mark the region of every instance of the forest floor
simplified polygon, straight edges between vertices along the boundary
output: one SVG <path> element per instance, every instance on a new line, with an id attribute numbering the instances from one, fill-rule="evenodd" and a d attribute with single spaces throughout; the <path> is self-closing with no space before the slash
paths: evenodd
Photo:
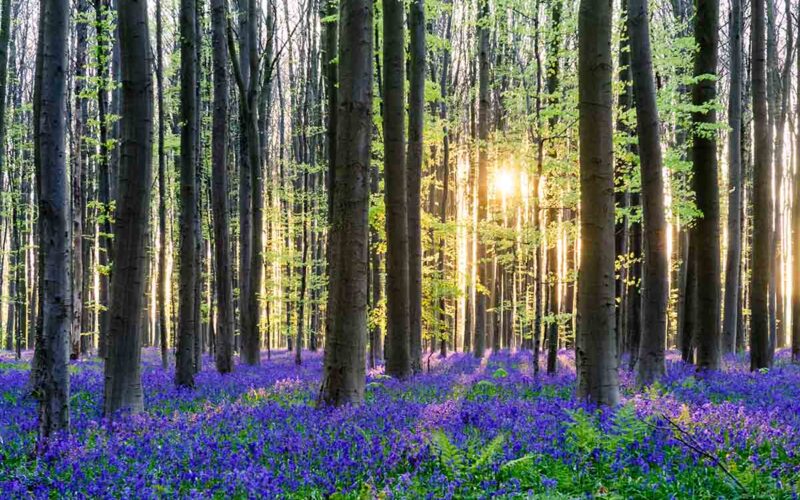
<path id="1" fill-rule="evenodd" d="M 796 498 L 800 482 L 800 367 L 789 364 L 783 351 L 772 370 L 750 374 L 744 358 L 726 358 L 724 372 L 699 377 L 671 353 L 664 381 L 640 394 L 634 391 L 632 373 L 622 370 L 623 406 L 615 411 L 596 411 L 575 400 L 575 360 L 569 352 L 560 353 L 558 374 L 533 376 L 531 354 L 499 352 L 481 361 L 460 353 L 441 359 L 431 356 L 429 370 L 405 383 L 386 378 L 380 369 L 368 373 L 366 404 L 357 408 L 319 409 L 315 407 L 322 367 L 320 353 L 305 353 L 303 366 L 297 367 L 291 354 L 279 353 L 255 368 L 237 366 L 235 373 L 220 377 L 207 357 L 194 391 L 175 389 L 172 372 L 162 370 L 156 350 L 144 351 L 145 413 L 105 424 L 99 415 L 103 384 L 102 362 L 94 359 L 72 364 L 72 434 L 58 437 L 42 458 L 32 453 L 36 429 L 35 401 L 27 394 L 30 352 L 19 362 L 7 353 L 0 354 L 0 498 L 354 498 L 567 498 L 600 496 L 610 498 Z"/>

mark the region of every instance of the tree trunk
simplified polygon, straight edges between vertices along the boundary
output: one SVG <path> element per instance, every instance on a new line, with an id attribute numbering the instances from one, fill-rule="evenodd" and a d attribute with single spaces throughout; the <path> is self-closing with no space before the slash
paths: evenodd
<path id="1" fill-rule="evenodd" d="M 644 235 L 643 291 L 642 334 L 639 350 L 637 382 L 641 385 L 649 385 L 662 377 L 665 371 L 664 352 L 666 342 L 669 269 L 667 243 L 667 225 L 664 202 L 663 164 L 661 151 L 658 114 L 649 33 L 649 17 L 648 0 L 629 0 L 628 23 L 631 41 L 631 58 L 632 76 L 636 107 L 639 157 L 640 161 Z"/>
<path id="2" fill-rule="evenodd" d="M 478 52 L 479 60 L 478 127 L 477 203 L 477 247 L 475 263 L 477 267 L 477 282 L 475 294 L 475 329 L 474 352 L 475 357 L 482 358 L 484 354 L 486 341 L 487 301 L 486 289 L 489 285 L 487 272 L 489 263 L 485 262 L 487 256 L 485 240 L 480 233 L 481 226 L 487 221 L 488 197 L 488 151 L 489 93 L 489 28 L 486 24 L 489 16 L 489 5 L 488 0 L 478 0 Z"/>
<path id="3" fill-rule="evenodd" d="M 384 141 L 384 159 L 387 255 L 386 264 L 387 284 L 387 347 L 386 374 L 404 379 L 411 374 L 409 315 L 409 280 L 408 199 L 406 181 L 405 126 L 405 101 L 404 97 L 405 75 L 404 9 L 401 0 L 383 0 L 383 24 L 384 42 L 383 49 L 384 117 L 383 121 Z"/>
<path id="4" fill-rule="evenodd" d="M 742 247 L 741 216 L 742 194 L 742 139 L 741 135 L 742 113 L 742 65 L 743 61 L 742 28 L 742 9 L 741 0 L 732 0 L 730 18 L 731 23 L 729 41 L 730 73 L 730 91 L 728 113 L 728 124 L 730 129 L 728 135 L 728 220 L 727 224 L 728 240 L 725 275 L 726 276 L 724 296 L 724 316 L 722 328 L 723 346 L 723 353 L 735 352 L 737 328 L 738 311 L 741 306 L 738 301 Z"/>
<path id="5" fill-rule="evenodd" d="M 216 262 L 216 296 L 217 300 L 216 363 L 217 370 L 221 373 L 227 373 L 233 371 L 233 344 L 234 326 L 232 282 L 232 268 L 230 250 L 230 243 L 227 165 L 228 116 L 228 80 L 227 73 L 228 55 L 226 39 L 226 28 L 227 12 L 224 0 L 211 0 L 212 39 L 214 72 L 214 93 L 212 133 L 212 188 L 214 223 L 214 247 Z"/>
<path id="6" fill-rule="evenodd" d="M 409 328 L 411 369 L 416 373 L 421 371 L 422 330 L 421 326 L 422 310 L 422 258 L 420 188 L 423 152 L 424 95 L 426 75 L 426 34 L 424 0 L 414 0 L 410 3 L 409 24 L 410 39 L 409 50 L 410 59 L 409 68 L 409 111 L 407 166 L 408 261 L 409 277 Z"/>
<path id="7" fill-rule="evenodd" d="M 163 72 L 163 37 L 162 0 L 156 0 L 156 68 L 158 111 L 158 193 L 159 201 L 158 210 L 159 232 L 159 264 L 157 290 L 157 320 L 162 366 L 165 370 L 168 366 L 168 349 L 169 345 L 167 324 L 169 320 L 167 313 L 166 293 L 168 272 L 167 258 L 168 254 L 167 229 L 167 213 L 166 200 L 167 180 L 165 146 L 165 112 Z"/>
<path id="8" fill-rule="evenodd" d="M 110 11 L 109 0 L 95 0 L 94 4 L 96 17 L 96 39 L 100 41 L 97 45 L 96 50 L 98 85 L 98 99 L 99 156 L 97 161 L 98 189 L 98 200 L 100 205 L 99 216 L 99 240 L 100 244 L 99 259 L 99 281 L 97 302 L 100 307 L 98 314 L 99 332 L 98 349 L 100 357 L 105 357 L 109 323 L 109 314 L 108 309 L 110 305 L 109 282 L 112 244 L 111 237 L 111 202 L 108 139 L 108 121 L 107 116 L 109 77 L 108 72 L 108 62 L 111 49 L 109 45 L 109 35 L 106 31 L 106 21 Z"/>
<path id="9" fill-rule="evenodd" d="M 151 67 L 151 49 L 149 39 L 147 2 L 143 1 L 121 1 L 119 8 L 119 19 L 122 83 L 121 108 L 121 135 L 118 203 L 115 220 L 115 241 L 114 256 L 117 267 L 112 276 L 111 291 L 112 300 L 108 352 L 105 370 L 104 414 L 108 417 L 119 411 L 139 412 L 143 410 L 143 389 L 141 379 L 141 351 L 142 309 L 145 296 L 148 255 L 146 249 L 150 208 L 150 195 L 152 180 L 152 117 L 153 113 Z"/>
<path id="10" fill-rule="evenodd" d="M 692 156 L 697 208 L 703 214 L 698 219 L 695 226 L 697 269 L 697 369 L 717 370 L 720 366 L 721 350 L 720 325 L 720 247 L 719 234 L 720 222 L 716 135 L 710 132 L 694 133 Z M 695 55 L 694 76 L 698 79 L 692 88 L 692 101 L 696 110 L 691 114 L 695 130 L 705 131 L 716 123 L 716 113 L 713 108 L 704 111 L 703 107 L 716 100 L 716 80 L 701 75 L 717 75 L 717 62 L 719 19 L 719 0 L 698 0 L 695 15 L 695 41 L 699 48 Z"/>
<path id="11" fill-rule="evenodd" d="M 70 394 L 68 367 L 68 349 L 71 326 L 71 300 L 69 266 L 69 210 L 65 142 L 66 123 L 65 118 L 67 56 L 67 29 L 69 18 L 69 3 L 65 0 L 43 0 L 41 5 L 39 63 L 37 67 L 38 90 L 36 94 L 38 130 L 36 136 L 39 151 L 37 164 L 38 186 L 41 275 L 45 286 L 41 289 L 40 332 L 35 348 L 35 359 L 32 370 L 34 391 L 39 401 L 38 412 L 40 445 L 45 445 L 48 438 L 55 432 L 68 429 L 70 424 L 69 408 Z"/>
<path id="12" fill-rule="evenodd" d="M 176 384 L 180 387 L 194 387 L 194 336 L 200 333 L 195 312 L 195 296 L 197 287 L 198 273 L 197 245 L 195 227 L 195 212 L 197 208 L 196 158 L 197 148 L 197 127 L 196 64 L 195 45 L 197 41 L 195 29 L 196 5 L 195 0 L 180 0 L 180 49 L 181 53 L 180 84 L 180 108 L 181 120 L 180 151 L 180 257 L 179 320 L 176 350 Z"/>
<path id="13" fill-rule="evenodd" d="M 324 374 L 320 396 L 325 404 L 337 406 L 362 403 L 364 397 L 365 381 L 365 345 L 367 333 L 367 271 L 370 150 L 372 131 L 372 81 L 373 77 L 372 46 L 373 5 L 371 0 L 344 0 L 340 5 L 339 72 L 336 159 L 336 172 L 333 187 L 332 224 L 330 232 L 328 314 L 325 349 Z"/>
<path id="14" fill-rule="evenodd" d="M 753 218 L 751 264 L 751 285 L 750 289 L 751 303 L 751 336 L 750 340 L 751 370 L 757 370 L 771 366 L 768 302 L 771 252 L 770 245 L 771 220 L 770 143 L 769 137 L 766 92 L 765 11 L 765 0 L 754 0 L 752 4 L 751 51 L 752 92 L 753 104 L 753 147 L 754 151 L 753 168 Z"/>
<path id="15" fill-rule="evenodd" d="M 581 0 L 579 12 L 579 57 L 578 61 L 581 211 L 581 231 L 582 243 L 578 299 L 578 342 L 576 354 L 578 369 L 578 397 L 600 405 L 615 406 L 619 400 L 619 389 L 615 332 L 614 263 L 614 184 L 612 107 L 612 83 L 611 36 L 612 14 L 611 3 L 601 0 Z"/>
<path id="16" fill-rule="evenodd" d="M 87 116 L 86 101 L 83 95 L 85 86 L 87 37 L 87 25 L 84 19 L 89 8 L 88 0 L 78 0 L 77 5 L 76 38 L 74 108 L 75 119 L 73 133 L 72 168 L 71 175 L 72 197 L 71 209 L 72 235 L 71 261 L 72 311 L 71 350 L 70 359 L 79 359 L 81 352 L 83 293 L 83 249 L 84 187 L 82 182 L 85 177 L 83 173 L 85 154 L 83 143 Z M 0 24 L 0 52 L 7 44 L 7 35 L 3 44 L 3 26 Z M 0 117 L 4 116 L 4 108 L 5 96 L 4 91 L 0 96 Z M 5 71 L 6 65 L 5 58 L 0 55 L 0 71 Z M 5 83 L 4 72 L 0 78 L 0 82 Z M 4 139 L 4 133 L 0 133 L 0 139 Z M 3 92 L 6 85 L 2 85 Z"/>
<path id="17" fill-rule="evenodd" d="M 794 253 L 793 268 L 792 324 L 791 355 L 794 363 L 800 363 L 800 132 L 796 137 L 795 156 L 796 166 L 795 166 L 794 189 L 792 220 L 792 228 L 794 233 L 793 246 Z M 797 78 L 796 91 L 797 97 L 796 124 L 800 124 L 800 53 L 797 57 Z M 800 47 L 800 16 L 798 16 L 798 47 Z"/>
<path id="18" fill-rule="evenodd" d="M 628 225 L 639 225 L 638 221 L 631 222 L 626 210 L 631 206 L 631 196 L 627 180 L 628 173 L 631 168 L 627 159 L 623 156 L 615 159 L 615 259 L 620 264 L 616 275 L 615 286 L 616 318 L 615 322 L 619 357 L 628 352 L 633 363 L 639 354 L 630 351 L 628 326 L 639 327 L 628 323 L 626 316 L 630 307 L 629 302 L 636 300 L 640 300 L 638 280 L 632 275 L 630 281 L 635 284 L 631 288 L 633 294 L 630 301 L 628 300 L 628 276 L 634 274 L 633 268 L 639 261 L 642 253 L 634 254 L 629 259 L 629 252 L 633 252 L 635 248 L 629 248 L 629 236 L 632 232 Z M 628 112 L 633 108 L 633 94 L 631 80 L 631 55 L 629 30 L 627 21 L 629 8 L 628 0 L 621 0 L 621 16 L 623 20 L 619 42 L 618 73 L 621 88 L 618 98 L 617 131 L 627 138 L 633 135 L 628 119 Z M 631 144 L 626 146 L 626 150 L 635 150 L 635 145 Z M 616 210 L 624 211 L 621 217 L 616 216 Z"/>

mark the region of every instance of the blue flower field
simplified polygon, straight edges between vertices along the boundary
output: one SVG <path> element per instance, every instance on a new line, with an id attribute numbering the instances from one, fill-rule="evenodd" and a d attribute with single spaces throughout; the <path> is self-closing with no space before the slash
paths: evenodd
<path id="1" fill-rule="evenodd" d="M 624 404 L 614 411 L 598 411 L 575 400 L 574 357 L 563 350 L 557 375 L 533 374 L 531 353 L 494 353 L 481 360 L 460 353 L 441 360 L 432 355 L 424 373 L 407 382 L 398 382 L 373 369 L 368 375 L 366 405 L 339 409 L 319 409 L 315 406 L 322 367 L 321 354 L 305 353 L 304 365 L 296 367 L 291 354 L 277 354 L 257 368 L 238 366 L 232 375 L 219 376 L 208 358 L 193 391 L 175 389 L 171 372 L 162 371 L 157 352 L 148 349 L 143 356 L 146 412 L 107 424 L 99 417 L 103 385 L 102 362 L 95 360 L 75 362 L 71 367 L 72 434 L 59 436 L 41 458 L 34 453 L 36 430 L 35 402 L 28 393 L 29 356 L 18 362 L 6 354 L 0 361 L 0 498 L 294 498 L 298 499 L 445 498 L 796 498 L 800 484 L 800 366 L 790 365 L 784 352 L 770 371 L 750 373 L 745 359 L 726 358 L 724 372 L 697 376 L 693 368 L 670 356 L 663 382 L 643 392 L 634 391 L 632 374 L 621 370 Z"/>

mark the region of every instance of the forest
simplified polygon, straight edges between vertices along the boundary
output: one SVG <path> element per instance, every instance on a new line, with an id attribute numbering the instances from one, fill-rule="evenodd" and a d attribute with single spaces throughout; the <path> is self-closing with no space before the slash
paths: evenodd
<path id="1" fill-rule="evenodd" d="M 0 499 L 44 498 L 529 499 L 794 499 L 800 494 L 800 3 L 781 0 L 0 0 Z"/>

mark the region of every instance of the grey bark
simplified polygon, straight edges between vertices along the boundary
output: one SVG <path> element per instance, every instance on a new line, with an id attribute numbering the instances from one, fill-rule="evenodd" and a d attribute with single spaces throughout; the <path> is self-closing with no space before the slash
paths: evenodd
<path id="1" fill-rule="evenodd" d="M 478 0 L 478 79 L 479 83 L 478 102 L 478 123 L 477 127 L 478 141 L 477 188 L 477 222 L 478 226 L 475 264 L 477 268 L 477 281 L 475 295 L 475 316 L 474 320 L 475 336 L 473 348 L 475 357 L 481 358 L 484 354 L 486 342 L 487 300 L 487 288 L 490 284 L 488 280 L 488 268 L 485 239 L 480 236 L 480 227 L 487 220 L 488 198 L 488 155 L 489 89 L 489 28 L 486 24 L 489 16 L 489 7 L 488 0 Z"/>
<path id="2" fill-rule="evenodd" d="M 373 76 L 372 45 L 373 6 L 371 0 L 343 0 L 340 4 L 339 72 L 336 157 L 336 172 L 333 187 L 332 225 L 330 231 L 328 321 L 321 399 L 325 404 L 337 406 L 362 403 L 364 397 L 366 360 L 365 349 L 367 330 L 367 271 L 370 146 L 372 133 L 372 80 Z"/>
<path id="3" fill-rule="evenodd" d="M 105 368 L 104 413 L 109 417 L 119 411 L 139 412 L 143 410 L 143 389 L 141 379 L 141 351 L 142 309 L 145 297 L 148 258 L 146 247 L 149 232 L 150 196 L 152 181 L 152 136 L 153 114 L 151 64 L 152 54 L 149 39 L 147 0 L 122 1 L 118 8 L 122 86 L 121 93 L 120 152 L 118 204 L 115 219 L 115 245 L 114 252 L 116 269 L 112 276 L 108 355 Z"/>
<path id="4" fill-rule="evenodd" d="M 751 318 L 750 350 L 752 371 L 771 366 L 768 301 L 771 257 L 770 240 L 771 225 L 770 152 L 769 127 L 767 114 L 765 28 L 765 0 L 753 0 L 752 5 L 751 48 L 751 63 L 753 119 L 753 223 L 752 234 L 750 298 Z"/>
<path id="5" fill-rule="evenodd" d="M 410 354 L 409 281 L 408 206 L 405 143 L 405 72 L 404 9 L 401 0 L 383 0 L 383 51 L 384 161 L 387 251 L 386 256 L 387 340 L 386 374 L 404 379 L 411 374 Z"/>
<path id="6" fill-rule="evenodd" d="M 649 385 L 662 377 L 665 371 L 664 352 L 666 343 L 669 270 L 667 244 L 667 225 L 664 201 L 663 163 L 661 151 L 658 113 L 650 41 L 648 0 L 629 0 L 628 23 L 631 42 L 631 66 L 637 118 L 638 148 L 640 161 L 644 236 L 643 242 L 644 254 L 642 292 L 643 306 L 642 317 L 642 336 L 639 348 L 637 382 L 642 385 Z"/>
<path id="7" fill-rule="evenodd" d="M 426 75 L 426 37 L 424 0 L 413 0 L 409 6 L 409 30 L 410 34 L 409 53 L 409 111 L 407 166 L 408 263 L 409 275 L 409 330 L 411 367 L 414 372 L 421 371 L 422 329 L 421 325 L 422 311 L 422 258 L 420 189 L 423 153 L 424 94 Z"/>
<path id="8" fill-rule="evenodd" d="M 181 0 L 179 18 L 181 64 L 180 73 L 180 105 L 181 124 L 180 147 L 180 197 L 181 201 L 180 220 L 179 319 L 176 343 L 176 385 L 183 387 L 194 387 L 194 336 L 198 334 L 200 325 L 196 322 L 195 305 L 195 297 L 199 271 L 197 265 L 197 245 L 195 227 L 195 212 L 197 208 L 196 157 L 197 127 L 196 64 L 195 45 L 197 41 L 195 29 L 196 5 L 195 0 Z"/>
<path id="9" fill-rule="evenodd" d="M 742 24 L 743 20 L 741 0 L 731 0 L 729 48 L 730 68 L 730 90 L 728 112 L 728 125 L 730 129 L 728 135 L 728 219 L 727 224 L 728 242 L 726 259 L 724 301 L 724 316 L 722 328 L 723 353 L 735 352 L 738 318 L 738 311 L 741 306 L 738 301 L 739 291 L 742 247 L 741 212 L 743 186 L 742 177 L 742 67 L 743 63 Z"/>
<path id="10" fill-rule="evenodd" d="M 216 263 L 216 296 L 217 300 L 216 363 L 217 370 L 221 373 L 227 373 L 233 371 L 233 339 L 234 329 L 231 256 L 230 251 L 230 243 L 227 165 L 228 115 L 228 77 L 227 73 L 228 55 L 226 39 L 226 26 L 227 12 L 224 0 L 211 0 L 211 10 L 214 82 L 212 137 L 212 199 L 214 218 L 214 247 Z"/>
<path id="11" fill-rule="evenodd" d="M 697 209 L 703 214 L 696 222 L 694 236 L 696 241 L 697 277 L 697 358 L 696 363 L 699 369 L 717 370 L 720 366 L 721 352 L 720 317 L 720 220 L 716 133 L 707 129 L 717 122 L 714 108 L 706 110 L 700 108 L 714 101 L 717 97 L 715 80 L 704 75 L 717 75 L 717 63 L 719 20 L 719 0 L 699 0 L 696 4 L 694 31 L 695 42 L 699 48 L 695 55 L 694 66 L 694 75 L 697 79 L 692 90 L 692 102 L 696 109 L 692 114 L 692 121 L 697 132 L 693 135 L 692 157 Z"/>
<path id="12" fill-rule="evenodd" d="M 579 47 L 578 75 L 579 81 L 579 129 L 580 139 L 581 233 L 582 243 L 578 297 L 578 343 L 576 353 L 576 362 L 578 366 L 578 397 L 600 405 L 615 406 L 619 400 L 619 388 L 616 355 L 614 282 L 614 209 L 611 34 L 612 18 L 611 3 L 603 0 L 580 0 L 578 29 Z"/>
<path id="13" fill-rule="evenodd" d="M 53 433 L 68 429 L 70 424 L 69 410 L 70 388 L 68 369 L 69 342 L 71 327 L 71 299 L 69 265 L 69 206 L 65 140 L 66 124 L 65 119 L 67 56 L 67 29 L 69 17 L 69 3 L 65 0 L 43 0 L 41 5 L 39 61 L 37 65 L 36 120 L 38 190 L 41 278 L 44 286 L 40 288 L 41 301 L 37 329 L 37 335 L 32 373 L 34 388 L 38 401 L 38 434 L 40 446 L 44 446 Z"/>

